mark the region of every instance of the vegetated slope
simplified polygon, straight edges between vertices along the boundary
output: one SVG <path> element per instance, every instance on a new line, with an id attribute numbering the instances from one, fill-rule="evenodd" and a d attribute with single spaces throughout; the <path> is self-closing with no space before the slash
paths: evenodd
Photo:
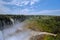
<path id="1" fill-rule="evenodd" d="M 57 34 L 57 36 L 55 37 L 46 35 L 43 40 L 60 40 L 60 16 L 33 16 L 29 19 L 28 26 L 26 27 L 33 29 L 31 30 L 42 31 L 49 32 Z"/>

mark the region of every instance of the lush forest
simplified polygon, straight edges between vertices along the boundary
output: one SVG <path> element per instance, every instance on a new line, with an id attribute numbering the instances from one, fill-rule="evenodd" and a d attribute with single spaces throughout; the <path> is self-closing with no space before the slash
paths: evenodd
<path id="1" fill-rule="evenodd" d="M 56 37 L 45 35 L 43 39 L 41 40 L 60 40 L 60 16 L 30 16 L 30 20 L 29 18 L 28 22 L 29 20 L 28 25 L 27 27 L 33 30 L 40 31 L 53 33 L 58 35 Z"/>

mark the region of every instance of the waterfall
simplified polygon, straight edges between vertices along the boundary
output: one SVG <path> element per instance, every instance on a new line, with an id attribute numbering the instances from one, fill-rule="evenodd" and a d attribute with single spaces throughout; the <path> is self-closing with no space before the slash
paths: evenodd
<path id="1" fill-rule="evenodd" d="M 33 30 L 26 28 L 27 23 L 26 22 L 21 22 L 21 23 L 17 22 L 16 23 L 8 28 L 7 28 L 2 31 L 3 32 L 3 37 L 2 38 L 4 38 L 4 40 L 30 40 L 31 37 L 33 36 L 36 36 L 36 35 L 43 35 L 43 34 L 46 34 L 47 35 L 57 36 L 55 34 L 49 33 L 48 32 L 37 32 L 37 31 L 33 31 Z M 3 39 L 0 39 L 3 40 Z M 0 35 L 1 35 L 2 33 Z M 0 37 L 1 38 L 1 37 Z"/>

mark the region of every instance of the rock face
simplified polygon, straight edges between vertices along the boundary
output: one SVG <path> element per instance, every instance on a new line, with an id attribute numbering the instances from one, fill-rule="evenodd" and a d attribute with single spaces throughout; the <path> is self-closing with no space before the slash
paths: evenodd
<path id="1" fill-rule="evenodd" d="M 21 15 L 0 15 L 0 30 L 2 30 L 8 26 L 10 26 L 14 24 L 15 23 L 17 22 L 15 21 L 23 22 L 26 18 L 26 16 L 21 16 L 23 15 L 19 16 Z"/>
<path id="2" fill-rule="evenodd" d="M 11 18 L 8 18 L 0 17 L 0 30 L 4 29 L 6 25 L 7 26 L 8 25 L 12 25 L 13 24 L 12 20 L 9 19 Z"/>
<path id="3" fill-rule="evenodd" d="M 39 35 L 35 36 L 32 36 L 30 40 L 43 40 L 44 39 L 44 35 Z"/>

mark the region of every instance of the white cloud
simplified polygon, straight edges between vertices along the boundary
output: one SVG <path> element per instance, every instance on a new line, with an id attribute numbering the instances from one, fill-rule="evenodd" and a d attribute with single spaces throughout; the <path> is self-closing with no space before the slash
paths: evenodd
<path id="1" fill-rule="evenodd" d="M 37 12 L 34 11 L 35 12 L 31 12 L 34 10 L 33 9 L 29 9 L 27 8 L 20 10 L 22 9 L 17 9 L 13 10 L 13 11 L 8 8 L 3 6 L 3 4 L 10 4 L 18 6 L 29 5 L 27 4 L 32 5 L 39 1 L 40 0 L 13 0 L 13 1 L 8 3 L 4 2 L 1 0 L 0 1 L 0 14 L 14 14 L 21 15 L 19 14 L 24 15 L 59 15 L 60 17 L 60 10 L 44 10 Z"/>
<path id="2" fill-rule="evenodd" d="M 39 1 L 40 0 L 31 0 L 30 6 L 31 5 L 32 5 Z"/>
<path id="3" fill-rule="evenodd" d="M 24 9 L 20 11 L 20 14 L 24 15 L 28 13 L 29 15 L 30 10 L 28 9 Z"/>
<path id="4" fill-rule="evenodd" d="M 27 8 L 22 10 L 20 9 L 14 9 L 13 11 L 8 8 L 2 5 L 9 4 L 10 5 L 23 6 L 28 5 L 32 5 L 37 2 L 39 1 L 37 0 L 12 0 L 11 2 L 7 2 L 0 0 L 0 14 L 19 14 L 24 11 L 25 11 L 25 14 L 28 10 L 29 13 L 30 9 Z"/>
<path id="5" fill-rule="evenodd" d="M 19 0 L 16 0 L 16 1 L 15 0 L 12 2 L 13 5 L 15 3 L 15 4 L 18 4 L 19 7 L 20 5 L 28 5 L 29 4 L 29 5 L 32 5 L 39 1 L 38 0 L 21 0 L 19 1 Z M 15 1 L 15 2 L 14 1 Z"/>
<path id="6" fill-rule="evenodd" d="M 2 5 L 0 5 L 0 14 L 4 14 L 9 12 L 10 10 Z"/>
<path id="7" fill-rule="evenodd" d="M 0 14 L 19 14 L 20 12 L 20 10 L 19 9 L 11 10 L 3 5 L 5 4 L 9 4 L 5 2 L 4 2 L 1 0 L 0 1 Z"/>
<path id="8" fill-rule="evenodd" d="M 27 15 L 53 15 L 60 16 L 60 10 L 41 10 L 43 11 L 35 12 L 31 12 L 25 11 L 27 12 L 24 11 L 20 14 Z"/>
<path id="9" fill-rule="evenodd" d="M 47 15 L 60 15 L 60 10 L 45 10 L 38 12 L 38 14 Z"/>
<path id="10" fill-rule="evenodd" d="M 4 7 L 1 3 L 0 5 L 0 14 L 20 14 L 20 10 L 19 9 L 13 10 L 8 9 L 10 8 Z"/>
<path id="11" fill-rule="evenodd" d="M 23 5 L 22 6 L 30 4 L 28 5 L 32 5 L 39 1 L 40 0 L 12 0 L 12 2 L 8 2 L 8 3 L 1 0 L 1 2 L 3 2 L 5 4 L 10 4 L 19 6 Z"/>

